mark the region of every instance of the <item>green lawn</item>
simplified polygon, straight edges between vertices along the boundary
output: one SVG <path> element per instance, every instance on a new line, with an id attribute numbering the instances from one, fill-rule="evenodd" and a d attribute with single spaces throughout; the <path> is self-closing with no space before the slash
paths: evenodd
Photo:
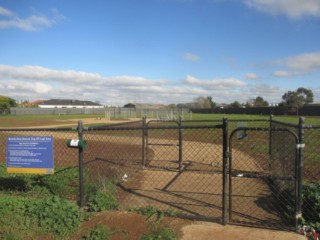
<path id="1" fill-rule="evenodd" d="M 223 120 L 221 119 L 226 118 L 229 120 L 269 120 L 270 116 L 268 115 L 254 115 L 234 114 L 192 114 L 192 120 Z M 295 116 L 274 116 L 273 119 L 275 120 L 292 123 L 298 124 L 299 120 L 299 117 Z M 312 116 L 308 117 L 305 117 L 305 124 L 312 125 L 320 125 L 320 116 Z"/>

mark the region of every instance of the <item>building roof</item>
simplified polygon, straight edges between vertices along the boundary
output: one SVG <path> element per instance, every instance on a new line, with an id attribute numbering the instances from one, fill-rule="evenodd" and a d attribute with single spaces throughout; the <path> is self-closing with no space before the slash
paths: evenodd
<path id="1" fill-rule="evenodd" d="M 90 101 L 84 101 L 72 99 L 52 99 L 44 101 L 38 105 L 51 105 L 68 106 L 101 106 L 103 105 Z"/>

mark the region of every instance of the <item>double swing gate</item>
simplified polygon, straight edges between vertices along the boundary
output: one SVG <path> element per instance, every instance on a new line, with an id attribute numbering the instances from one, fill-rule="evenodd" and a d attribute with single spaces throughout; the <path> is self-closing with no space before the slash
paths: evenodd
<path id="1" fill-rule="evenodd" d="M 95 157 L 95 161 L 88 161 L 86 168 L 91 168 L 90 162 L 97 162 L 101 165 L 92 168 L 92 173 L 99 170 L 99 176 L 104 175 L 118 178 L 118 208 L 122 210 L 150 206 L 188 218 L 220 222 L 224 224 L 236 224 L 276 228 L 295 229 L 301 216 L 301 151 L 303 147 L 303 137 L 296 125 L 286 125 L 272 120 L 232 121 L 226 119 L 222 121 L 166 121 L 152 120 L 148 122 L 143 118 L 142 125 L 115 127 L 91 127 L 86 134 L 90 135 L 90 131 L 94 131 L 106 139 L 103 144 L 104 151 L 113 152 L 112 156 Z M 87 152 L 90 152 L 89 141 Z M 96 153 L 101 151 L 96 148 Z"/>

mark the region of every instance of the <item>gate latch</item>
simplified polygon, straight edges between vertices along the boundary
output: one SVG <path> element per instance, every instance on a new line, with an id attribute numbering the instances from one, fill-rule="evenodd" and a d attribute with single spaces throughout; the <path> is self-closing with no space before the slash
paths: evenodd
<path id="1" fill-rule="evenodd" d="M 301 149 L 305 147 L 305 144 L 296 144 L 296 148 L 299 149 Z"/>

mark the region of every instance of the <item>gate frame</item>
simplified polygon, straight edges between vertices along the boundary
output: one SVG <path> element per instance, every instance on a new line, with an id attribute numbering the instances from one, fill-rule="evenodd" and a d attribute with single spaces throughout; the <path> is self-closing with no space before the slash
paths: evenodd
<path id="1" fill-rule="evenodd" d="M 302 217 L 301 210 L 301 200 L 302 178 L 302 169 L 303 165 L 302 158 L 303 151 L 301 149 L 305 146 L 300 142 L 304 140 L 303 127 L 304 119 L 302 118 L 299 119 L 299 133 L 298 135 L 293 131 L 287 128 L 272 128 L 271 125 L 272 121 L 272 117 L 270 117 L 270 127 L 263 128 L 245 127 L 239 127 L 233 130 L 228 138 L 229 142 L 229 169 L 228 167 L 229 173 L 229 195 L 228 193 L 229 199 L 229 210 L 228 208 L 229 219 L 228 223 L 232 224 L 233 205 L 232 180 L 232 164 L 233 160 L 232 153 L 232 144 L 234 136 L 237 132 L 242 131 L 254 131 L 258 132 L 263 131 L 269 131 L 269 164 L 270 162 L 271 154 L 272 148 L 271 150 L 272 142 L 271 137 L 273 131 L 283 131 L 290 133 L 294 137 L 295 143 L 295 171 L 294 175 L 295 191 L 295 216 L 291 216 L 295 218 L 295 229 L 298 230 L 299 221 Z"/>

